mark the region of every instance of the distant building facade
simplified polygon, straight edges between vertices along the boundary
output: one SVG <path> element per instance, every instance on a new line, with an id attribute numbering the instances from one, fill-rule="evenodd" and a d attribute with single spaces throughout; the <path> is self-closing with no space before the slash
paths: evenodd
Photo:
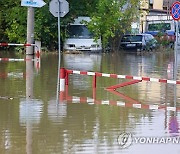
<path id="1" fill-rule="evenodd" d="M 180 0 L 141 0 L 140 6 L 140 10 L 139 25 L 139 32 L 144 32 L 145 30 L 147 20 L 151 19 L 152 20 L 153 18 L 157 18 L 157 16 L 167 16 L 167 20 L 171 19 L 170 11 L 171 9 L 172 4 L 176 1 L 180 1 Z"/>

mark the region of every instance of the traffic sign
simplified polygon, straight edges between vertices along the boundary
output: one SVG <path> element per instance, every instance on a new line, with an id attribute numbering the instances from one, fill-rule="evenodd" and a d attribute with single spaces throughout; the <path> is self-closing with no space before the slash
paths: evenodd
<path id="1" fill-rule="evenodd" d="M 59 8 L 59 4 L 57 3 L 60 3 L 60 17 L 64 17 L 69 11 L 69 3 L 65 0 L 52 0 L 49 5 L 49 10 L 52 14 L 54 17 L 58 17 Z"/>
<path id="2" fill-rule="evenodd" d="M 21 6 L 34 7 L 41 7 L 45 5 L 46 3 L 42 0 L 21 0 Z"/>
<path id="3" fill-rule="evenodd" d="M 179 20 L 180 18 L 180 2 L 178 1 L 177 1 L 173 3 L 171 9 L 171 15 L 174 20 Z"/>

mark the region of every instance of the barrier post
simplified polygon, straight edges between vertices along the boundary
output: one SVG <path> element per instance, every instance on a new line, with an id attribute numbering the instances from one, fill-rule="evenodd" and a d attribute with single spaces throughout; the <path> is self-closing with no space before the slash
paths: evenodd
<path id="1" fill-rule="evenodd" d="M 68 87 L 69 81 L 69 74 L 66 70 L 65 73 L 66 73 L 65 80 L 65 85 L 67 85 Z"/>
<path id="2" fill-rule="evenodd" d="M 41 41 L 37 41 L 36 39 L 35 43 L 36 47 L 35 45 L 34 51 L 36 55 L 37 58 L 40 58 L 41 48 Z"/>
<path id="3" fill-rule="evenodd" d="M 63 91 L 64 93 L 65 89 L 65 84 L 66 72 L 65 68 L 60 68 L 60 92 Z"/>
<path id="4" fill-rule="evenodd" d="M 95 88 L 96 88 L 96 73 L 93 77 L 92 87 Z"/>
<path id="5" fill-rule="evenodd" d="M 131 81 L 126 82 L 119 84 L 115 85 L 105 88 L 108 90 L 117 90 L 115 89 L 123 87 L 137 83 L 142 82 L 142 80 L 133 80 Z"/>
<path id="6" fill-rule="evenodd" d="M 93 77 L 92 85 L 93 93 L 93 98 L 95 101 L 96 97 L 96 76 L 97 78 L 96 73 Z"/>
<path id="7" fill-rule="evenodd" d="M 60 97 L 59 95 L 60 100 L 59 98 L 60 102 L 60 103 L 64 103 L 63 102 L 65 98 L 65 92 L 64 91 L 60 91 Z"/>

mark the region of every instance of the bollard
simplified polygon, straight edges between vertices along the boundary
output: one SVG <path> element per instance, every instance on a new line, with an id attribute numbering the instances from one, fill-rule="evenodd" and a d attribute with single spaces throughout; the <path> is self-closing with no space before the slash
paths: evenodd
<path id="1" fill-rule="evenodd" d="M 39 50 L 37 50 L 36 55 L 37 58 L 40 58 L 40 54 Z"/>
<path id="2" fill-rule="evenodd" d="M 60 91 L 60 96 L 59 97 L 60 103 L 63 103 L 65 96 L 65 92 L 64 91 Z"/>
<path id="3" fill-rule="evenodd" d="M 93 78 L 92 87 L 95 88 L 96 88 L 96 75 L 94 75 Z"/>
<path id="4" fill-rule="evenodd" d="M 36 57 L 36 58 L 40 58 L 41 48 L 41 41 L 37 41 L 36 39 L 35 44 L 36 45 L 34 49 L 34 50 Z"/>
<path id="5" fill-rule="evenodd" d="M 66 70 L 65 72 L 65 85 L 68 86 L 69 82 L 69 74 Z"/>
<path id="6" fill-rule="evenodd" d="M 66 72 L 65 68 L 60 68 L 60 92 L 64 91 L 63 92 L 65 91 L 65 82 Z"/>

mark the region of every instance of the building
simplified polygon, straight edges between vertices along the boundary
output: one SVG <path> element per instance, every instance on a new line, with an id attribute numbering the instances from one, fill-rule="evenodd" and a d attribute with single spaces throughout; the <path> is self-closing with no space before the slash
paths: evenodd
<path id="1" fill-rule="evenodd" d="M 149 0 L 149 9 L 163 10 L 163 0 Z"/>
<path id="2" fill-rule="evenodd" d="M 180 1 L 180 0 L 163 0 L 163 10 L 169 10 L 174 2 L 176 1 Z"/>
<path id="3" fill-rule="evenodd" d="M 145 31 L 146 23 L 149 20 L 158 20 L 156 19 L 161 20 L 162 18 L 164 19 L 166 18 L 168 20 L 172 19 L 170 13 L 171 8 L 172 4 L 176 1 L 180 1 L 180 0 L 141 0 L 140 6 L 140 10 L 139 27 L 139 32 L 143 32 Z"/>

